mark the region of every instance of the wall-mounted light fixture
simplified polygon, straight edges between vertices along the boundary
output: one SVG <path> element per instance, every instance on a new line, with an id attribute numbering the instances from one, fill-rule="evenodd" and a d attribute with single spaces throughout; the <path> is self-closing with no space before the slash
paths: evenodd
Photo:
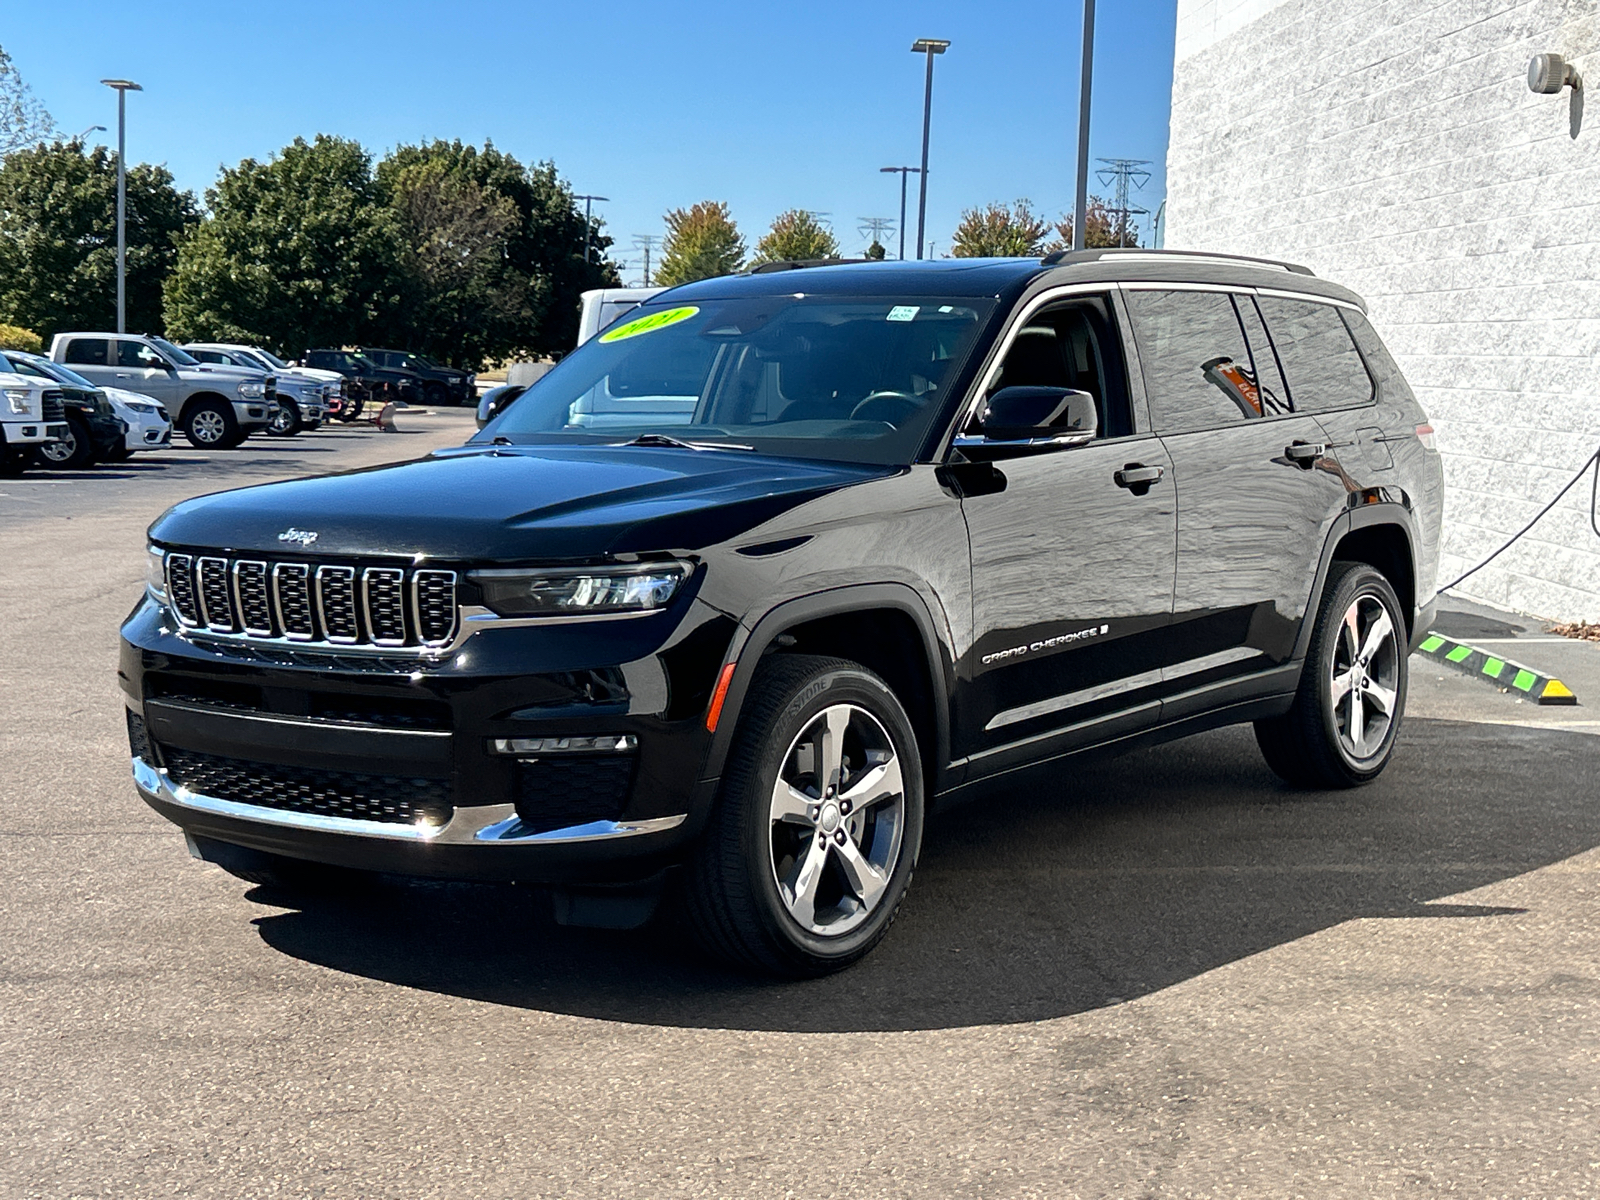
<path id="1" fill-rule="evenodd" d="M 1551 95 L 1560 93 L 1565 87 L 1570 86 L 1576 91 L 1582 89 L 1582 78 L 1578 71 L 1559 54 L 1547 53 L 1533 56 L 1528 67 L 1528 84 L 1532 92 Z"/>

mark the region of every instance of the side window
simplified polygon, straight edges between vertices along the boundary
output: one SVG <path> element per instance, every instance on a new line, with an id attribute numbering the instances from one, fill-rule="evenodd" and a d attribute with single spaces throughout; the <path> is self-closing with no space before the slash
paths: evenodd
<path id="1" fill-rule="evenodd" d="M 1107 298 L 1094 295 L 1044 309 L 1028 318 L 1028 323 L 1018 331 L 1002 365 L 996 389 L 1011 386 L 1040 386 L 1070 388 L 1087 392 L 1095 398 L 1101 438 L 1125 437 L 1133 432 L 1125 365 L 1113 310 Z"/>
<path id="2" fill-rule="evenodd" d="M 163 369 L 166 364 L 164 359 L 155 351 L 141 342 L 120 339 L 116 344 L 117 350 L 117 365 L 121 367 L 143 369 Z"/>
<path id="3" fill-rule="evenodd" d="M 1264 411 L 1248 346 L 1231 295 L 1222 292 L 1129 289 L 1127 297 L 1154 426 L 1158 433 L 1205 429 L 1260 417 Z"/>
<path id="4" fill-rule="evenodd" d="M 1341 309 L 1340 314 L 1353 336 L 1370 372 L 1374 377 L 1381 391 L 1387 392 L 1391 398 L 1410 399 L 1412 394 L 1398 366 L 1367 317 L 1359 311 Z"/>
<path id="5" fill-rule="evenodd" d="M 1272 296 L 1261 296 L 1258 301 L 1283 367 L 1295 411 L 1315 412 L 1367 404 L 1374 399 L 1374 385 L 1337 306 Z"/>
<path id="6" fill-rule="evenodd" d="M 1250 347 L 1255 380 L 1258 388 L 1262 416 L 1284 415 L 1292 411 L 1288 390 L 1285 386 L 1276 353 L 1253 298 L 1247 295 L 1235 294 L 1233 298 Z"/>
<path id="7" fill-rule="evenodd" d="M 106 339 L 77 338 L 68 342 L 65 355 L 65 363 L 92 366 L 106 366 L 108 362 L 108 352 L 109 344 Z"/>
<path id="8" fill-rule="evenodd" d="M 223 356 L 219 351 L 189 348 L 188 353 L 194 358 L 203 363 L 219 364 L 225 361 Z"/>

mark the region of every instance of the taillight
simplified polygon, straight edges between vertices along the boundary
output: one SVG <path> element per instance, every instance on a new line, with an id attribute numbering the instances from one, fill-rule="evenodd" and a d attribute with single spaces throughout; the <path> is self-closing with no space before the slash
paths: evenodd
<path id="1" fill-rule="evenodd" d="M 1417 425 L 1415 431 L 1418 439 L 1424 448 L 1431 451 L 1436 450 L 1435 431 L 1431 424 Z"/>

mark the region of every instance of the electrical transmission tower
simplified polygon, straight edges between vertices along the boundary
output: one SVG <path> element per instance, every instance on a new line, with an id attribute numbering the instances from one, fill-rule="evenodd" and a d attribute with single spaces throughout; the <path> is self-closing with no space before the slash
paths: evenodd
<path id="1" fill-rule="evenodd" d="M 831 232 L 832 225 L 831 220 L 832 212 L 828 212 L 813 210 L 799 210 L 812 218 L 817 224 Z"/>
<path id="2" fill-rule="evenodd" d="M 651 259 L 652 249 L 660 239 L 657 235 L 635 235 L 633 239 L 633 245 L 643 251 L 643 286 L 651 286 Z"/>
<path id="3" fill-rule="evenodd" d="M 1148 182 L 1152 175 L 1145 169 L 1153 160 L 1135 160 L 1116 158 L 1100 158 L 1096 160 L 1108 165 L 1096 173 L 1103 186 L 1110 186 L 1115 179 L 1115 205 L 1109 211 L 1117 216 L 1118 224 L 1118 246 L 1126 246 L 1129 216 L 1138 214 L 1147 215 L 1149 210 L 1129 204 L 1130 187 L 1141 190 Z"/>
<path id="4" fill-rule="evenodd" d="M 857 231 L 859 236 L 870 239 L 871 243 L 886 245 L 884 235 L 893 233 L 896 223 L 892 218 L 872 217 L 860 217 L 858 221 Z"/>

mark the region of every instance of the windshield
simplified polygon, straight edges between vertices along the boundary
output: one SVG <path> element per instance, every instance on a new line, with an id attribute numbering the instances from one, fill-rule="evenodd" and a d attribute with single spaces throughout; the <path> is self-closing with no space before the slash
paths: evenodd
<path id="1" fill-rule="evenodd" d="M 9 360 L 20 374 L 36 376 L 88 390 L 96 390 L 97 386 L 72 370 L 48 360 L 11 355 Z"/>
<path id="2" fill-rule="evenodd" d="M 162 338 L 151 335 L 148 340 L 173 362 L 181 366 L 194 366 L 199 365 L 198 360 L 183 350 Z"/>
<path id="3" fill-rule="evenodd" d="M 232 352 L 236 359 L 240 360 L 241 364 L 269 371 L 273 369 L 259 353 L 240 350 L 236 350 Z"/>
<path id="4" fill-rule="evenodd" d="M 481 442 L 501 436 L 517 443 L 624 442 L 652 432 L 707 446 L 721 445 L 793 456 L 877 463 L 910 463 L 932 424 L 945 410 L 958 373 L 994 306 L 992 301 L 788 295 L 641 307 L 575 350 L 473 439 Z"/>
<path id="5" fill-rule="evenodd" d="M 280 370 L 288 368 L 288 363 L 262 348 L 254 348 L 252 352 L 255 356 L 263 360 L 270 364 L 272 368 Z"/>

